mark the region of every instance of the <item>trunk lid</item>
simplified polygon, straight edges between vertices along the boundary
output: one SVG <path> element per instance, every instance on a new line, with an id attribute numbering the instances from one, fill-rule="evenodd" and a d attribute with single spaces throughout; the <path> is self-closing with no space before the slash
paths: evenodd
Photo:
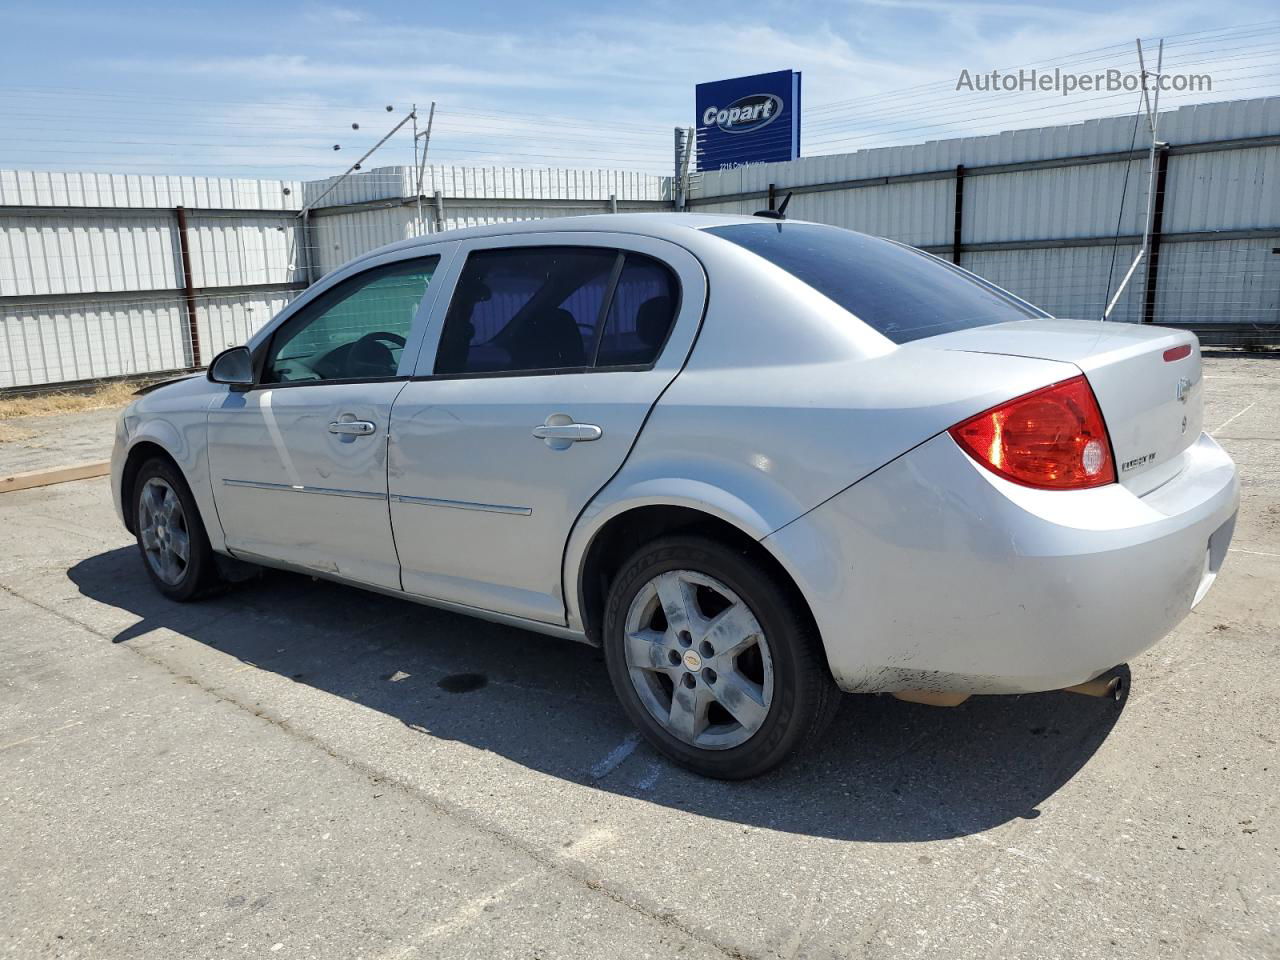
<path id="1" fill-rule="evenodd" d="M 1155 326 L 1121 323 L 1053 319 L 1018 321 L 972 328 L 932 338 L 920 344 L 940 349 L 1056 360 L 1074 364 L 1085 374 L 1099 403 L 1110 435 L 1119 482 L 1140 496 L 1161 485 L 1179 471 L 1180 455 L 1198 438 L 1202 430 L 1203 412 L 1200 347 L 1197 338 L 1190 332 Z"/>

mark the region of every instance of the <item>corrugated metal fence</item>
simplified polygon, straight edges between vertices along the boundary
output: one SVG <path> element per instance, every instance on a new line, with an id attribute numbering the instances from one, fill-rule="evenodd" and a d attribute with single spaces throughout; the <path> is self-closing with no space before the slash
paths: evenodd
<path id="1" fill-rule="evenodd" d="M 417 234 L 468 225 L 612 210 L 669 209 L 668 178 L 621 171 L 435 167 L 424 170 L 424 216 L 418 220 L 416 170 L 406 167 L 379 168 L 355 175 L 335 186 L 333 180 L 306 182 L 0 171 L 0 388 L 34 386 L 200 367 L 225 346 L 242 342 L 312 281 L 359 253 Z M 304 221 L 299 213 L 319 200 Z"/>
<path id="2" fill-rule="evenodd" d="M 777 200 L 793 191 L 788 217 L 824 222 L 898 239 L 946 257 L 1060 316 L 1097 319 L 1140 247 L 1147 207 L 1149 135 L 1144 118 L 1118 117 L 1062 126 L 880 149 L 700 174 L 691 186 L 689 208 L 701 212 L 749 213 L 766 205 L 771 187 Z M 1157 161 L 1156 204 L 1157 241 L 1110 317 L 1115 321 L 1262 326 L 1280 322 L 1280 97 L 1184 107 L 1161 115 L 1158 130 L 1164 146 Z"/>
<path id="3" fill-rule="evenodd" d="M 421 218 L 415 171 L 409 167 L 376 168 L 345 179 L 306 182 L 0 171 L 0 389 L 189 368 L 250 335 L 311 281 L 361 252 L 409 236 L 467 225 L 615 210 L 671 209 L 671 179 L 622 171 L 438 167 L 425 170 Z M 687 193 L 693 211 L 750 213 L 791 191 L 790 215 L 893 237 L 943 255 L 1062 316 L 1097 318 L 1136 253 L 1143 229 L 1148 178 L 1144 125 L 1125 117 L 697 174 Z M 1182 108 L 1162 115 L 1157 184 L 1158 242 L 1115 309 L 1111 319 L 1257 329 L 1280 320 L 1280 97 Z"/>

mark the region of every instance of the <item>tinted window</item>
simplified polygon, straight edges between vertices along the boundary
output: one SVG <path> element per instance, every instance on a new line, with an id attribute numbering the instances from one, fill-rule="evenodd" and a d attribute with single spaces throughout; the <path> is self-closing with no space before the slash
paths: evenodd
<path id="1" fill-rule="evenodd" d="M 416 313 L 439 258 L 430 256 L 371 269 L 338 285 L 301 309 L 275 332 L 263 373 L 263 382 L 274 383 L 344 379 L 374 379 L 394 376 Z"/>
<path id="2" fill-rule="evenodd" d="M 618 257 L 616 251 L 599 248 L 527 247 L 473 252 L 469 256 L 458 281 L 441 336 L 435 367 L 436 374 L 507 372 L 552 369 L 585 368 L 590 365 L 608 283 Z"/>
<path id="3" fill-rule="evenodd" d="M 738 244 L 797 277 L 896 343 L 983 325 L 1046 315 L 1024 306 L 994 287 L 985 284 L 922 252 L 889 241 L 829 226 L 797 223 L 751 223 L 709 228 L 707 232 Z"/>
<path id="4" fill-rule="evenodd" d="M 597 366 L 648 365 L 653 363 L 666 340 L 678 308 L 678 285 L 670 270 L 656 260 L 640 254 L 628 253 L 614 293 L 597 356 Z"/>

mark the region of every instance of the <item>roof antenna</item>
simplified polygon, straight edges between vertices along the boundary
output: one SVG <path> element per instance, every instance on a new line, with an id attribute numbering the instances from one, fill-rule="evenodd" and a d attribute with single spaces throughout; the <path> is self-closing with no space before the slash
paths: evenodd
<path id="1" fill-rule="evenodd" d="M 786 220 L 785 211 L 792 197 L 790 190 L 776 210 L 772 208 L 756 211 L 753 216 L 771 219 L 780 220 Z"/>

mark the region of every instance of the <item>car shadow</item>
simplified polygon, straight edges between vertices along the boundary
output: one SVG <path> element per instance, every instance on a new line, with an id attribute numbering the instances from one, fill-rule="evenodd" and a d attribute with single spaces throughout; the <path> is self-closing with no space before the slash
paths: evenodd
<path id="1" fill-rule="evenodd" d="M 705 780 L 668 763 L 643 745 L 628 755 L 632 730 L 614 699 L 599 650 L 307 577 L 273 572 L 197 604 L 173 604 L 153 590 L 134 548 L 120 548 L 88 558 L 68 570 L 81 595 L 133 614 L 139 621 L 113 638 L 119 644 L 165 627 L 251 664 L 395 718 L 411 728 L 488 751 L 551 776 L 717 819 L 818 837 L 885 842 L 919 841 L 975 834 L 1013 819 L 1039 817 L 1038 806 L 1078 772 L 1104 741 L 1122 713 L 1115 702 L 1065 693 L 976 698 L 950 710 L 904 703 L 885 696 L 849 696 L 821 745 L 769 775 L 739 784 Z"/>

